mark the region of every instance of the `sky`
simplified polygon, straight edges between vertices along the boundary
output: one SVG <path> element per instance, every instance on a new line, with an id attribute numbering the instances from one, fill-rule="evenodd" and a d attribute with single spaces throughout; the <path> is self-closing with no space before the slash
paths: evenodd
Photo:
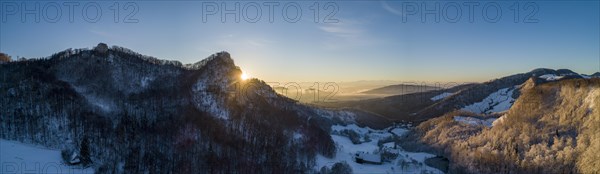
<path id="1" fill-rule="evenodd" d="M 0 51 L 14 57 L 38 58 L 45 57 L 68 48 L 91 48 L 100 42 L 125 47 L 145 55 L 188 63 L 197 62 L 216 52 L 228 51 L 238 66 L 253 77 L 267 81 L 296 82 L 380 80 L 444 82 L 481 82 L 542 67 L 555 69 L 564 68 L 587 74 L 600 71 L 600 6 L 598 1 L 534 1 L 530 2 L 498 1 L 338 1 L 173 1 L 150 0 L 137 2 L 121 1 L 4 1 L 0 2 Z"/>

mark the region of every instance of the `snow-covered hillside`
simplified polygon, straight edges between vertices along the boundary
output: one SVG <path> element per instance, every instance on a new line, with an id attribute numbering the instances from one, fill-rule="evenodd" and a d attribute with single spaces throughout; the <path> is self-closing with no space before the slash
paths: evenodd
<path id="1" fill-rule="evenodd" d="M 48 149 L 44 147 L 20 143 L 20 142 L 11 141 L 0 139 L 0 173 L 56 173 L 67 174 L 71 173 L 76 174 L 94 173 L 93 168 L 84 168 L 72 166 L 66 166 L 62 161 L 61 154 L 59 150 Z"/>
<path id="2" fill-rule="evenodd" d="M 431 98 L 429 98 L 433 101 L 437 101 L 445 98 L 455 93 L 444 92 L 444 93 L 438 95 Z"/>
<path id="3" fill-rule="evenodd" d="M 58 163 L 62 160 L 58 152 L 85 151 L 85 165 L 92 164 L 92 170 L 102 173 L 206 173 L 238 173 L 248 171 L 256 173 L 310 173 L 307 163 L 313 164 L 317 154 L 329 157 L 335 155 L 335 145 L 329 134 L 329 129 L 334 122 L 353 121 L 353 115 L 350 111 L 331 111 L 300 104 L 292 100 L 276 94 L 265 82 L 258 79 L 240 79 L 241 69 L 235 65 L 228 52 L 219 52 L 191 66 L 183 67 L 179 64 L 147 57 L 121 48 L 109 48 L 104 44 L 99 44 L 94 50 L 67 50 L 43 59 L 29 60 L 0 64 L 0 80 L 0 139 L 11 140 L 58 149 L 47 153 L 57 158 L 41 158 L 43 163 L 54 160 Z M 4 150 L 1 156 L 9 160 L 37 157 L 33 154 L 5 155 Z M 16 149 L 12 152 L 38 152 L 26 149 Z M 57 173 L 69 173 L 61 170 Z"/>
<path id="4" fill-rule="evenodd" d="M 511 107 L 515 100 L 512 96 L 515 88 L 503 88 L 491 94 L 481 101 L 464 107 L 462 110 L 480 114 L 488 114 L 496 112 L 502 112 L 507 110 Z"/>
<path id="5" fill-rule="evenodd" d="M 539 78 L 544 79 L 548 81 L 554 81 L 562 79 L 565 76 L 561 76 L 553 74 L 547 74 L 539 76 Z"/>
<path id="6" fill-rule="evenodd" d="M 336 145 L 337 152 L 334 158 L 329 158 L 319 155 L 317 156 L 315 169 L 318 170 L 325 166 L 331 168 L 335 163 L 342 162 L 348 163 L 354 173 L 401 173 L 405 174 L 418 173 L 443 173 L 435 168 L 427 166 L 424 161 L 429 158 L 435 157 L 435 155 L 426 153 L 415 153 L 405 151 L 394 145 L 394 134 L 404 135 L 407 130 L 403 128 L 390 128 L 382 130 L 377 130 L 366 127 L 360 127 L 354 124 L 345 126 L 337 125 L 332 126 L 332 138 Z M 391 160 L 385 160 L 380 164 L 357 163 L 355 157 L 357 153 L 361 153 L 368 154 L 372 156 L 381 156 L 384 151 L 389 154 L 393 154 Z M 353 132 L 357 133 L 359 143 L 353 142 L 346 132 Z"/>

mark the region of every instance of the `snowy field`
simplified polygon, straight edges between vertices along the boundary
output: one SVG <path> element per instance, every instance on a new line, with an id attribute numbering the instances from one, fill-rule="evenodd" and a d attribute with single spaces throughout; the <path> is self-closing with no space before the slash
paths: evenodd
<path id="1" fill-rule="evenodd" d="M 392 132 L 400 136 L 405 134 L 408 130 L 402 128 L 398 128 L 381 130 L 375 130 L 367 127 L 363 128 L 357 126 L 353 124 L 345 126 L 336 125 L 332 126 L 332 140 L 336 143 L 337 151 L 336 156 L 330 159 L 320 155 L 317 156 L 315 169 L 318 171 L 321 167 L 325 166 L 332 167 L 335 163 L 344 161 L 351 166 L 354 173 L 400 173 L 404 174 L 423 173 L 430 173 L 437 174 L 442 172 L 434 168 L 425 165 L 424 161 L 428 158 L 435 157 L 435 155 L 426 153 L 418 153 L 406 152 L 399 148 L 394 149 L 394 142 L 383 143 L 382 147 L 378 147 L 378 141 L 393 136 Z M 384 162 L 380 165 L 376 164 L 360 164 L 355 162 L 354 157 L 357 152 L 362 152 L 372 154 L 376 154 L 380 153 L 381 149 L 385 149 L 399 155 L 390 162 Z M 354 144 L 348 137 L 340 135 L 337 133 L 345 129 L 357 132 L 361 137 L 361 141 L 368 137 L 371 141 L 358 144 Z"/>
<path id="2" fill-rule="evenodd" d="M 489 114 L 497 112 L 502 112 L 507 110 L 511 107 L 515 100 L 512 96 L 515 88 L 503 88 L 491 94 L 481 101 L 464 107 L 462 110 L 480 114 Z"/>
<path id="3" fill-rule="evenodd" d="M 92 168 L 81 169 L 81 168 L 74 166 L 66 166 L 62 161 L 60 150 L 55 150 L 44 148 L 46 147 L 24 144 L 19 142 L 0 139 L 0 173 L 4 174 L 17 173 L 19 174 L 24 173 L 46 173 L 75 174 L 95 173 Z"/>
<path id="4" fill-rule="evenodd" d="M 391 130 L 391 132 L 398 136 L 402 136 L 406 135 L 409 131 L 407 129 L 401 128 L 395 128 Z"/>

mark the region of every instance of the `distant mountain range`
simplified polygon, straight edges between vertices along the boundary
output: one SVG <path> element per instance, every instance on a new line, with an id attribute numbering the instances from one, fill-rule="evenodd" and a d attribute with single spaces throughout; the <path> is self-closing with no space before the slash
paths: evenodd
<path id="1" fill-rule="evenodd" d="M 495 106 L 506 100 L 518 98 L 520 91 L 515 89 L 533 76 L 539 81 L 550 81 L 562 79 L 577 79 L 598 78 L 600 73 L 596 73 L 592 75 L 587 75 L 579 74 L 567 69 L 560 69 L 556 70 L 541 68 L 525 73 L 512 75 L 492 80 L 482 83 L 475 83 L 461 84 L 448 88 L 408 94 L 390 96 L 381 98 L 357 101 L 344 101 L 335 103 L 331 103 L 325 106 L 337 108 L 353 108 L 376 114 L 384 118 L 399 122 L 410 122 L 419 123 L 439 116 L 451 111 L 461 109 L 468 107 L 473 111 L 490 114 L 493 111 Z M 502 92 L 504 89 L 505 93 L 495 98 L 489 98 L 490 94 L 497 92 Z M 373 127 L 381 126 L 384 127 L 390 125 L 369 125 Z M 486 99 L 488 103 L 484 104 L 480 103 Z M 505 95 L 510 91 L 510 96 Z M 398 88 L 403 88 L 400 84 Z"/>
<path id="2" fill-rule="evenodd" d="M 441 88 L 439 87 L 429 86 L 425 85 L 413 84 L 399 84 L 395 85 L 391 85 L 378 88 L 369 90 L 360 93 L 369 94 L 390 95 L 398 95 L 414 93 L 418 93 L 430 91 L 434 90 L 438 90 Z"/>

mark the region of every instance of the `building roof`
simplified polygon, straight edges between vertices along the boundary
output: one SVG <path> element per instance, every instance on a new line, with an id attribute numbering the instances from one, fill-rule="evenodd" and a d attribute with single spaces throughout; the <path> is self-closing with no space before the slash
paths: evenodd
<path id="1" fill-rule="evenodd" d="M 366 161 L 372 162 L 381 163 L 381 156 L 378 154 L 370 154 L 362 152 L 357 152 L 359 153 L 356 153 L 355 157 L 363 160 Z"/>

